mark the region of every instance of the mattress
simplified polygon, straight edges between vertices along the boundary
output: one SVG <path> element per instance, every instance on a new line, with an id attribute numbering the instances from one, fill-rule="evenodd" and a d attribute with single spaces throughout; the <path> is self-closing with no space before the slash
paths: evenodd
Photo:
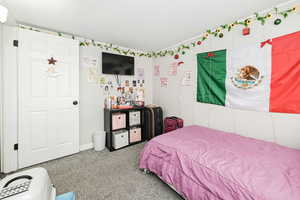
<path id="1" fill-rule="evenodd" d="M 272 143 L 245 137 L 231 133 L 224 132 L 198 126 L 189 126 L 157 137 L 147 143 L 140 155 L 139 167 L 142 169 L 147 169 L 159 176 L 167 183 L 171 185 L 188 200 L 300 200 L 300 150 L 285 147 Z"/>

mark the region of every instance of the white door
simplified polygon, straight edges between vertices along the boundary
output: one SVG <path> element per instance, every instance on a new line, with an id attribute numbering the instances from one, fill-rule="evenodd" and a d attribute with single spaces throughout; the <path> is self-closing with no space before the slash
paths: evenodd
<path id="1" fill-rule="evenodd" d="M 79 97 L 79 46 L 78 41 L 48 34 L 21 29 L 19 31 L 19 57 L 18 61 L 19 69 L 19 139 L 18 137 L 19 147 L 18 155 L 19 163 L 19 168 L 30 166 L 39 163 L 79 152 L 79 107 L 78 103 Z"/>

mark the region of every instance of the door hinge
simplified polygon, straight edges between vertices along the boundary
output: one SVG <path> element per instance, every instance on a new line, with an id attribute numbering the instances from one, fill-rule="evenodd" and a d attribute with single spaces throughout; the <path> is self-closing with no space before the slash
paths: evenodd
<path id="1" fill-rule="evenodd" d="M 16 152 L 19 148 L 18 143 L 16 144 L 14 144 L 14 149 Z"/>
<path id="2" fill-rule="evenodd" d="M 14 47 L 18 47 L 19 43 L 18 40 L 13 40 L 13 45 Z"/>

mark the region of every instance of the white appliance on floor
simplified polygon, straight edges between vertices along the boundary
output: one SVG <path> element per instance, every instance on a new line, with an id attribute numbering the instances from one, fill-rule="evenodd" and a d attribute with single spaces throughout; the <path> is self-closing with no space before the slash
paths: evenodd
<path id="1" fill-rule="evenodd" d="M 13 174 L 6 177 L 0 181 L 0 200 L 55 200 L 56 196 L 56 188 L 52 185 L 51 181 L 47 172 L 44 168 L 35 168 L 28 170 Z"/>

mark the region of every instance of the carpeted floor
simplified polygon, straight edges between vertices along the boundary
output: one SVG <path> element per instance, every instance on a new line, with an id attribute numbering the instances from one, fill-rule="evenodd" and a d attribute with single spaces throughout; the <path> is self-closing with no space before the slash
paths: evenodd
<path id="1" fill-rule="evenodd" d="M 59 194 L 71 191 L 75 191 L 77 195 L 77 200 L 177 200 L 181 199 L 177 194 L 166 185 L 161 182 L 158 178 L 153 175 L 144 175 L 138 168 L 138 157 L 139 153 L 142 149 L 144 144 L 139 144 L 118 151 L 112 152 L 105 150 L 101 152 L 96 152 L 92 150 L 85 151 L 78 154 L 52 161 L 38 165 L 36 165 L 47 169 L 52 181 L 57 189 L 57 194 Z"/>

